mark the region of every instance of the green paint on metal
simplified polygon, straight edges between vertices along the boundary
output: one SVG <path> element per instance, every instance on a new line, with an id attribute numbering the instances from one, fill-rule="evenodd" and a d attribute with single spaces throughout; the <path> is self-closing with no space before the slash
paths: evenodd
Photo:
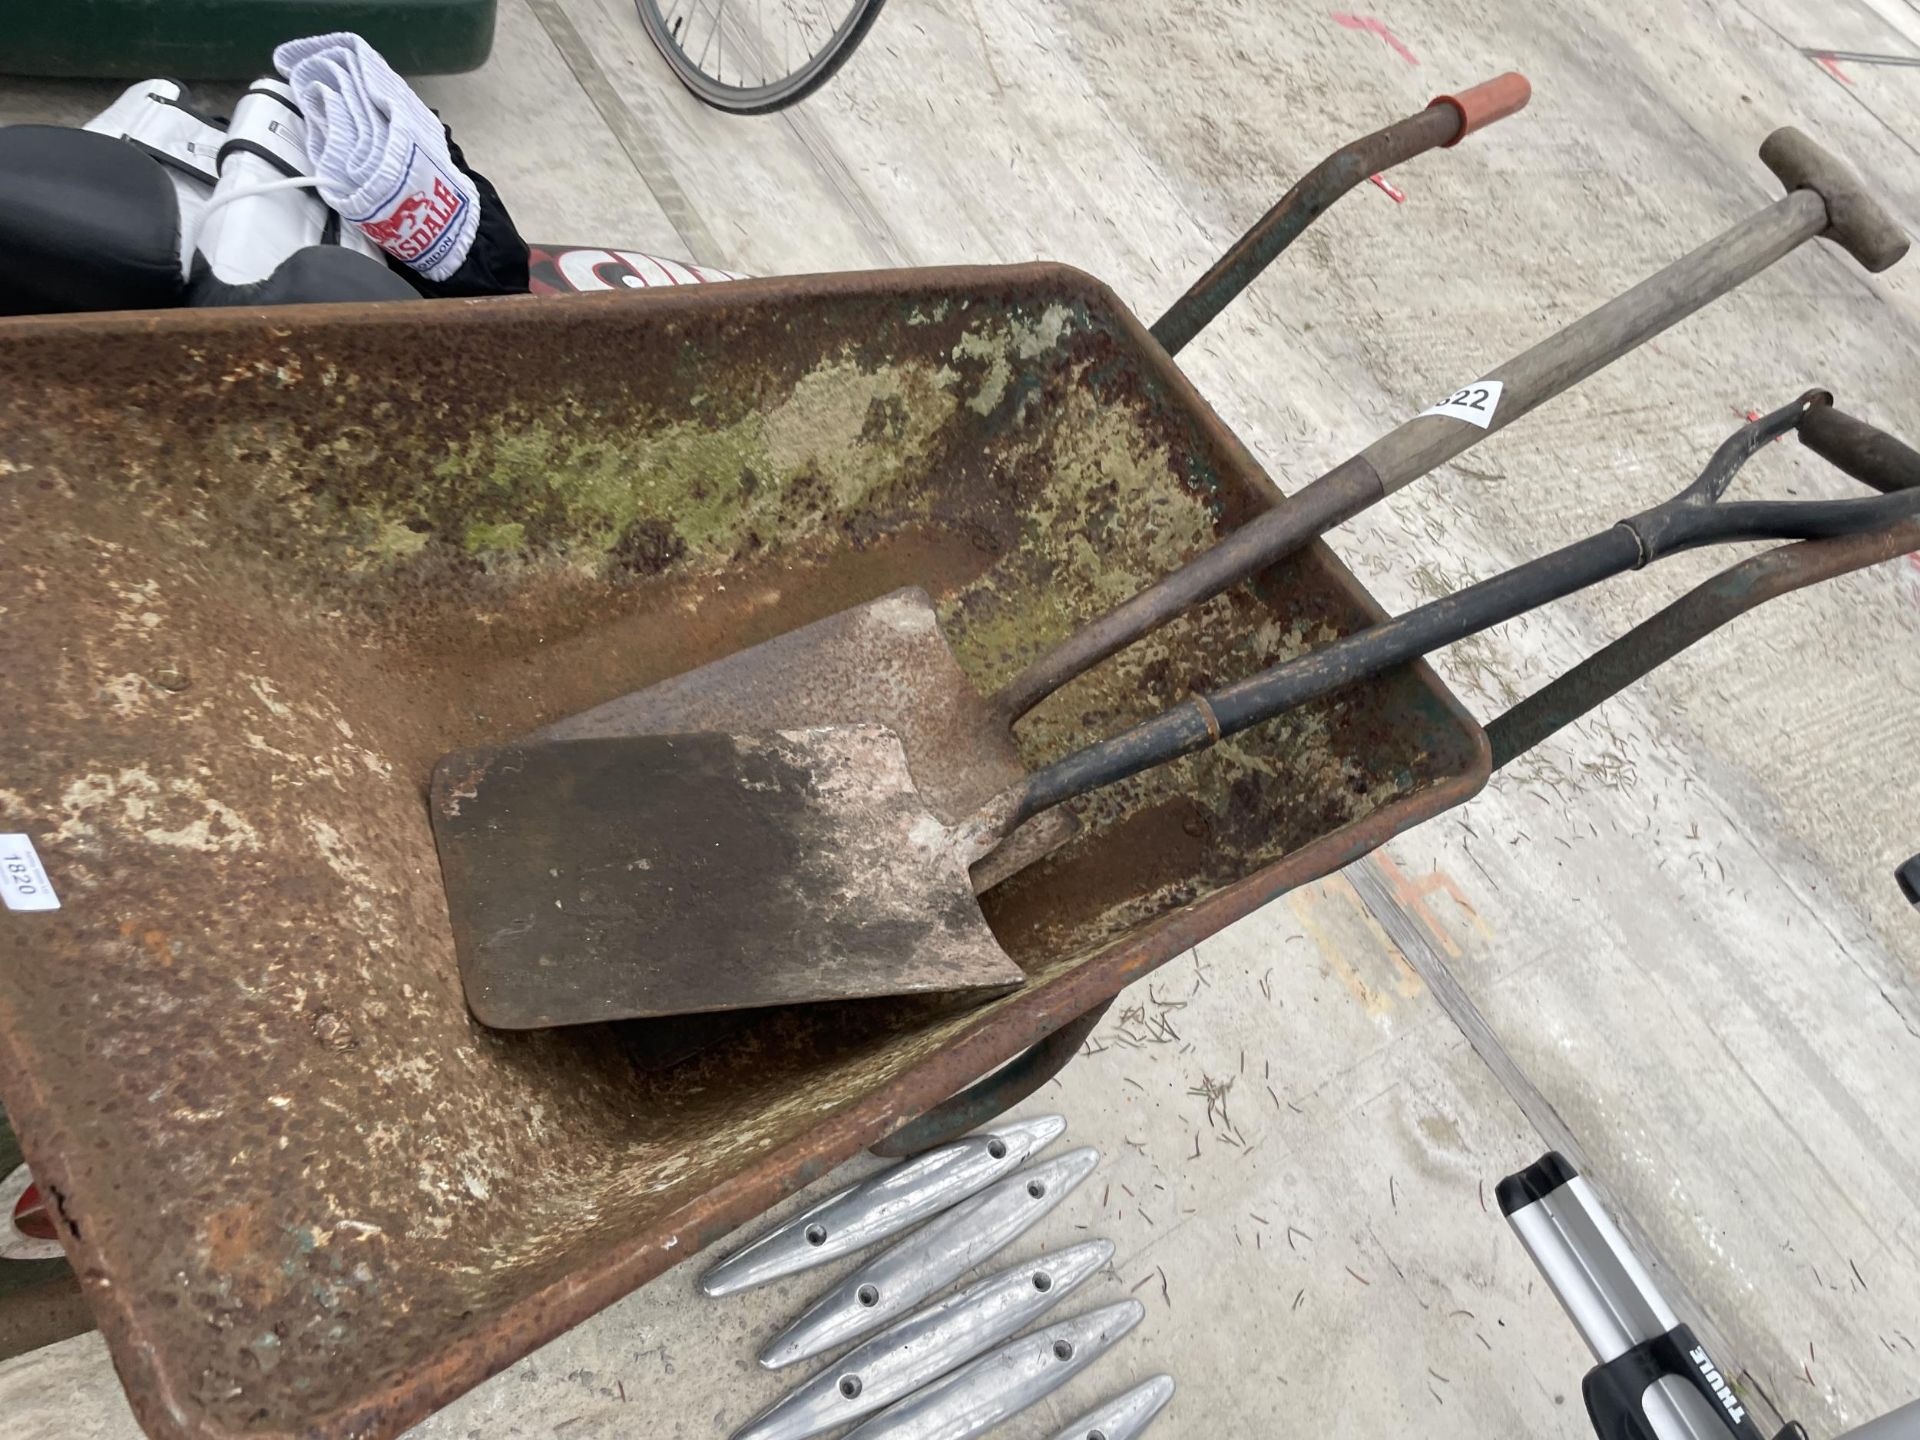
<path id="1" fill-rule="evenodd" d="M 525 543 L 525 524 L 515 521 L 498 522 L 488 521 L 473 521 L 467 525 L 463 542 L 466 550 L 475 554 L 518 551 Z"/>

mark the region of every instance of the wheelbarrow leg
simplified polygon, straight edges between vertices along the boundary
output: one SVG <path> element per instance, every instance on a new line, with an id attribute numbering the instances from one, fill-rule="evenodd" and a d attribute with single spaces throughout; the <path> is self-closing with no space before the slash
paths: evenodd
<path id="1" fill-rule="evenodd" d="M 871 1153 L 886 1158 L 900 1158 L 938 1146 L 988 1123 L 1044 1086 L 1074 1057 L 1114 1002 L 1111 996 L 1058 1029 L 998 1069 L 910 1121 L 871 1147 Z"/>

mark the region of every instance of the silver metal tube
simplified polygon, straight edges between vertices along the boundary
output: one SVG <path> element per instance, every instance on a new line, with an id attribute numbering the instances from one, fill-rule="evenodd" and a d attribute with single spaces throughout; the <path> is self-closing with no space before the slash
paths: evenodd
<path id="1" fill-rule="evenodd" d="M 1586 1180 L 1555 1155 L 1501 1184 L 1499 1198 L 1510 1224 L 1599 1364 L 1607 1364 L 1636 1346 L 1663 1336 L 1680 1322 Z M 1658 1440 L 1729 1440 L 1730 1428 L 1702 1394 L 1685 1381 L 1669 1378 L 1655 1382 L 1641 1395 L 1641 1408 Z"/>
<path id="2" fill-rule="evenodd" d="M 1576 1176 L 1547 1195 L 1509 1215 L 1509 1222 L 1598 1362 L 1606 1364 L 1633 1347 L 1666 1333 L 1680 1322 L 1583 1177 Z"/>
<path id="3" fill-rule="evenodd" d="M 1589 1184 L 1558 1153 L 1550 1153 L 1532 1166 L 1503 1180 L 1498 1187 L 1499 1203 L 1509 1223 L 1599 1364 L 1608 1365 L 1630 1350 L 1670 1333 L 1681 1323 Z M 1652 1383 L 1639 1398 L 1642 1411 L 1658 1440 L 1727 1440 L 1733 1432 L 1726 1418 L 1696 1386 L 1671 1374 Z M 1920 1440 L 1920 1401 L 1915 1401 L 1846 1433 L 1837 1440 Z M 1739 1403 L 1702 1347 L 1689 1356 L 1737 1419 Z"/>

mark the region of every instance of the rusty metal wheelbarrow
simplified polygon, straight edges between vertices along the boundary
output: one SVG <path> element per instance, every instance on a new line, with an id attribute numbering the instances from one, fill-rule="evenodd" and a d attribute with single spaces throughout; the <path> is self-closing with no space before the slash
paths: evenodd
<path id="1" fill-rule="evenodd" d="M 61 908 L 0 915 L 0 1090 L 142 1423 L 155 1435 L 388 1436 L 1008 1061 L 1028 1056 L 918 1127 L 921 1135 L 983 1119 L 1070 1051 L 1091 1010 L 1201 938 L 1475 793 L 1490 773 L 1489 738 L 1423 664 L 1413 664 L 1101 795 L 1072 842 L 985 897 L 993 931 L 1029 976 L 1018 993 L 957 1015 L 897 1001 L 769 1014 L 665 1071 L 634 1064 L 635 1033 L 616 1025 L 510 1036 L 475 1025 L 464 1008 L 422 787 L 438 754 L 535 728 L 911 582 L 928 587 L 959 662 L 989 691 L 1081 622 L 1276 506 L 1279 494 L 1146 331 L 1104 286 L 1069 268 L 1037 265 L 805 278 L 589 299 L 37 319 L 0 325 L 0 664 L 11 723 L 0 731 L 0 832 L 30 837 Z M 1319 543 L 1296 551 L 1083 676 L 1037 709 L 1019 736 L 1029 764 L 1119 728 L 1191 692 L 1379 621 L 1380 610 Z M 1669 639 L 1767 593 L 1743 579 L 1703 623 L 1700 600 L 1527 717 L 1505 748 L 1536 739 L 1634 676 Z M 1765 556 L 1774 591 L 1914 548 L 1909 528 Z"/>

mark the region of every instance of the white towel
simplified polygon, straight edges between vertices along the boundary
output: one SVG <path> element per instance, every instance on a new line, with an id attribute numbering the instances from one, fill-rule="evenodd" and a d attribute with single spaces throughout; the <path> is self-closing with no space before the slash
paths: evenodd
<path id="1" fill-rule="evenodd" d="M 219 179 L 204 207 L 196 235 L 196 249 L 212 279 L 226 286 L 254 285 L 268 278 L 287 257 L 308 246 L 336 244 L 376 257 L 380 254 L 371 241 L 342 225 L 319 194 L 312 175 L 309 128 L 295 106 L 288 87 L 276 79 L 263 78 L 254 82 L 236 104 L 218 159 Z"/>
<path id="2" fill-rule="evenodd" d="M 308 124 L 307 146 L 321 194 L 327 203 L 387 252 L 433 280 L 446 280 L 465 261 L 479 222 L 480 199 L 471 179 L 451 162 L 440 121 L 374 49 L 356 34 L 336 33 L 289 41 L 276 48 L 273 56 Z"/>

